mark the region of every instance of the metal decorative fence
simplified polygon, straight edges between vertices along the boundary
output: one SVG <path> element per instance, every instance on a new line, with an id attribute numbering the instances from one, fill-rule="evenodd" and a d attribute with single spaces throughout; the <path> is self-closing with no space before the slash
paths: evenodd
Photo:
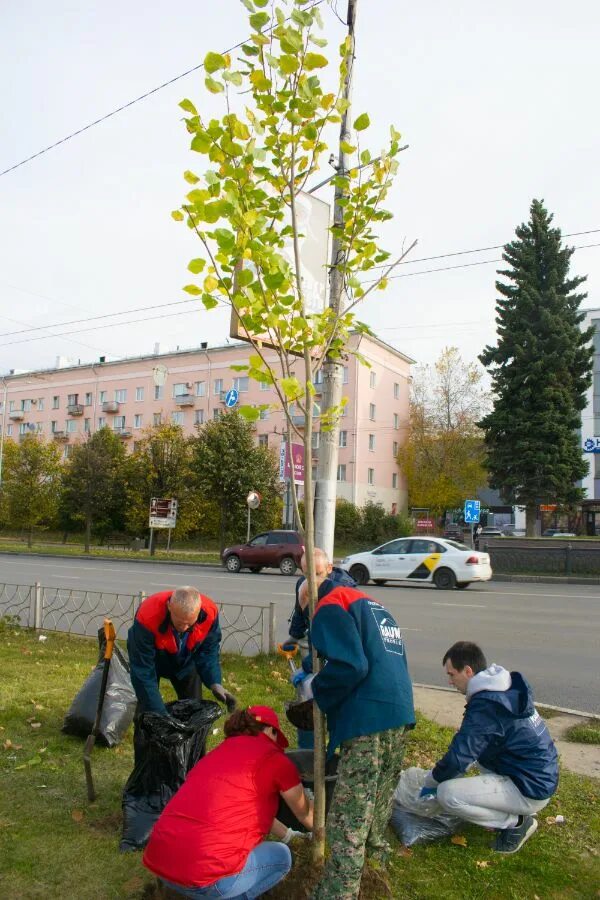
<path id="1" fill-rule="evenodd" d="M 43 586 L 39 581 L 32 585 L 0 584 L 0 616 L 12 616 L 21 626 L 47 631 L 54 631 L 85 636 L 95 636 L 106 616 L 113 621 L 118 637 L 124 639 L 132 622 L 137 608 L 146 595 L 142 592 L 136 595 Z M 223 603 L 218 605 L 222 635 L 222 651 L 245 655 L 274 651 L 275 619 L 275 604 L 259 605 Z"/>
<path id="2" fill-rule="evenodd" d="M 507 543 L 503 546 L 482 546 L 490 555 L 492 568 L 497 574 L 545 574 L 561 576 L 600 576 L 600 548 L 580 548 L 570 544 L 561 547 L 535 546 L 511 546 Z"/>

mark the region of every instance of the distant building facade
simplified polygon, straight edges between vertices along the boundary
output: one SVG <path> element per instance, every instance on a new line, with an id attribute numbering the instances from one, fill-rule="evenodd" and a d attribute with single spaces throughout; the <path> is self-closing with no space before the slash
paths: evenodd
<path id="1" fill-rule="evenodd" d="M 66 457 L 74 444 L 104 426 L 113 429 L 131 449 L 149 426 L 170 422 L 181 426 L 186 434 L 192 434 L 197 427 L 224 414 L 226 392 L 233 387 L 238 390 L 240 405 L 269 405 L 256 424 L 257 442 L 279 451 L 286 428 L 284 415 L 274 390 L 230 369 L 232 365 L 248 363 L 251 346 L 240 343 L 109 361 L 30 372 L 20 372 L 0 377 L 0 423 L 4 437 L 16 440 L 30 432 L 61 443 Z M 396 459 L 408 428 L 410 367 L 413 360 L 378 339 L 366 336 L 352 335 L 352 348 L 368 361 L 370 369 L 350 354 L 344 365 L 344 396 L 348 399 L 340 425 L 337 495 L 362 507 L 367 502 L 381 503 L 388 513 L 406 510 L 407 492 Z M 312 463 L 315 468 L 320 437 L 318 427 L 313 437 Z M 164 377 L 164 384 L 156 384 L 156 369 Z M 276 354 L 271 351 L 272 363 L 277 366 Z"/>

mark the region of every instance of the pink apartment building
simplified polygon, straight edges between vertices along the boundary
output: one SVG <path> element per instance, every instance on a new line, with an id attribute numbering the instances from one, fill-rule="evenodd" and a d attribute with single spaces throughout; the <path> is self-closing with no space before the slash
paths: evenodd
<path id="1" fill-rule="evenodd" d="M 32 432 L 62 443 L 66 457 L 74 443 L 101 427 L 111 427 L 132 449 L 146 427 L 169 421 L 181 425 L 186 433 L 193 433 L 195 427 L 225 413 L 225 393 L 234 386 L 239 391 L 241 404 L 270 405 L 256 424 L 257 441 L 279 451 L 285 428 L 283 413 L 273 388 L 261 385 L 231 370 L 231 365 L 247 362 L 251 347 L 245 343 L 210 348 L 203 344 L 200 348 L 110 361 L 101 358 L 95 363 L 0 376 L 0 421 L 4 438 L 15 439 Z M 406 509 L 406 489 L 396 463 L 397 450 L 405 438 L 408 420 L 410 367 L 413 360 L 378 339 L 354 335 L 351 343 L 372 366 L 362 365 L 350 354 L 344 368 L 344 395 L 348 400 L 340 426 L 337 495 L 361 506 L 369 501 L 381 503 L 388 512 Z M 165 385 L 155 385 L 154 370 L 159 367 L 166 369 Z M 313 463 L 315 467 L 320 434 L 313 434 Z"/>

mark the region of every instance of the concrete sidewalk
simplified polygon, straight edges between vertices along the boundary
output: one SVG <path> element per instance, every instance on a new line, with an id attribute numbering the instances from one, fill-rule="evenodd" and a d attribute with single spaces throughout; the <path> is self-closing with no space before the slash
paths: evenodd
<path id="1" fill-rule="evenodd" d="M 600 779 L 600 745 L 573 743 L 563 739 L 565 732 L 574 725 L 587 721 L 584 717 L 566 713 L 555 716 L 546 720 L 547 726 L 555 742 L 563 765 L 571 772 Z M 414 686 L 415 707 L 425 716 L 438 724 L 459 729 L 465 705 L 465 697 L 456 691 L 430 687 Z"/>

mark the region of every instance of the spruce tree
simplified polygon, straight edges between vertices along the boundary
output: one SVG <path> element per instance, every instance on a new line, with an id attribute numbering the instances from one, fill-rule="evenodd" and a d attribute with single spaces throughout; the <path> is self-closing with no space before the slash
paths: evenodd
<path id="1" fill-rule="evenodd" d="M 479 424 L 484 429 L 490 484 L 499 490 L 506 501 L 526 508 L 527 536 L 533 536 L 538 504 L 554 503 L 563 508 L 582 500 L 583 492 L 576 484 L 588 472 L 580 444 L 581 411 L 585 406 L 585 393 L 591 382 L 593 351 L 590 343 L 593 329 L 582 331 L 580 305 L 586 294 L 577 292 L 585 277 L 569 276 L 570 261 L 574 249 L 563 246 L 560 229 L 551 227 L 552 218 L 540 200 L 531 203 L 529 222 L 516 228 L 516 238 L 504 247 L 503 258 L 510 267 L 497 272 L 508 281 L 496 281 L 496 288 L 500 295 L 496 304 L 498 341 L 496 346 L 487 346 L 479 358 L 490 374 L 494 393 L 494 408 Z"/>

